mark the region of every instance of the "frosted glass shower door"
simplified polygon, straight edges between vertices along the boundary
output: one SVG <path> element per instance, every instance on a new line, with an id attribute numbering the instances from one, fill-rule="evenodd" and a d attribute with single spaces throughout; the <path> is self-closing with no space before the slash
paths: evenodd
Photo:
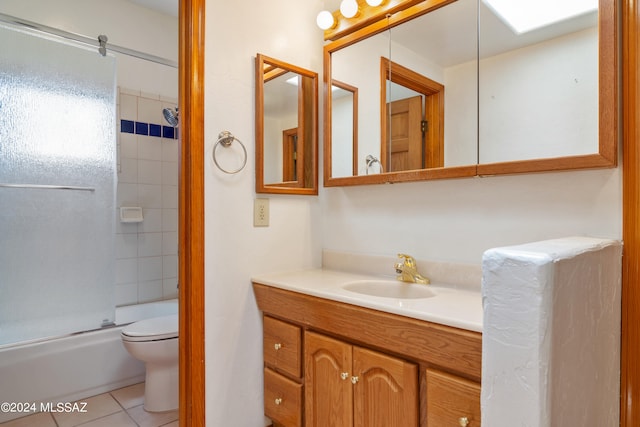
<path id="1" fill-rule="evenodd" d="M 96 49 L 0 24 L 0 158 L 0 345 L 97 328 L 114 320 L 115 259 L 114 254 L 115 201 L 115 59 L 111 56 L 102 57 Z"/>

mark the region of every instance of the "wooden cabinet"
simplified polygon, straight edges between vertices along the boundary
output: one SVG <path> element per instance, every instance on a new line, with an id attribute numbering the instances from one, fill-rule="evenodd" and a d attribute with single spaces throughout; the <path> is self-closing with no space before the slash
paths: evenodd
<path id="1" fill-rule="evenodd" d="M 311 427 L 335 426 L 384 427 L 407 427 L 418 426 L 418 370 L 416 365 L 403 360 L 312 332 L 305 332 L 305 378 L 306 426 Z"/>
<path id="2" fill-rule="evenodd" d="M 480 385 L 453 375 L 431 369 L 426 369 L 426 377 L 427 427 L 452 426 L 462 426 L 473 427 L 480 426 Z"/>
<path id="3" fill-rule="evenodd" d="M 302 427 L 303 388 L 302 383 L 302 361 L 301 328 L 268 316 L 264 316 L 263 325 L 263 356 L 265 365 L 264 374 L 264 394 L 265 414 L 275 422 L 277 426 L 296 427 Z"/>
<path id="4" fill-rule="evenodd" d="M 254 290 L 260 310 L 264 313 L 264 360 L 265 414 L 274 421 L 274 427 L 394 427 L 434 427 L 457 426 L 480 427 L 481 334 L 298 293 L 254 283 Z"/>

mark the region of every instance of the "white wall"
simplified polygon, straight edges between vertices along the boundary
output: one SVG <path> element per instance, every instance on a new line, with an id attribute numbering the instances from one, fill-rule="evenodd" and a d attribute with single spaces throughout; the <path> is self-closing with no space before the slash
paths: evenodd
<path id="1" fill-rule="evenodd" d="M 253 137 L 254 55 L 259 52 L 321 73 L 321 35 L 314 25 L 315 16 L 322 6 L 320 1 L 278 0 L 266 3 L 258 0 L 243 0 L 239 2 L 207 2 L 206 111 L 206 282 L 207 424 L 212 426 L 225 424 L 259 426 L 262 420 L 262 387 L 261 322 L 250 285 L 250 276 L 255 273 L 319 266 L 321 248 L 375 254 L 411 253 L 418 258 L 480 264 L 483 251 L 489 248 L 571 235 L 587 235 L 620 239 L 621 235 L 621 192 L 620 169 L 450 180 L 401 184 L 320 189 L 320 197 L 292 196 L 271 196 L 271 227 L 252 228 L 252 208 L 254 196 Z M 247 145 L 250 157 L 247 168 L 236 176 L 224 175 L 216 169 L 209 157 L 218 132 L 228 129 Z"/>
<path id="2" fill-rule="evenodd" d="M 319 266 L 322 243 L 319 200 L 314 196 L 270 196 L 270 224 L 268 228 L 253 228 L 253 204 L 255 196 L 254 103 L 255 78 L 254 73 L 255 54 L 260 53 L 320 73 L 322 69 L 322 33 L 315 25 L 315 15 L 323 8 L 320 0 L 275 0 L 267 2 L 259 0 L 209 1 L 206 6 L 205 121 L 206 156 L 205 160 L 206 352 L 206 414 L 208 426 L 228 425 L 254 427 L 264 425 L 263 408 L 262 325 L 250 282 L 251 275 L 265 272 Z M 211 159 L 212 148 L 221 130 L 228 130 L 244 143 L 250 155 L 246 168 L 236 175 L 227 175 L 218 170 Z"/>

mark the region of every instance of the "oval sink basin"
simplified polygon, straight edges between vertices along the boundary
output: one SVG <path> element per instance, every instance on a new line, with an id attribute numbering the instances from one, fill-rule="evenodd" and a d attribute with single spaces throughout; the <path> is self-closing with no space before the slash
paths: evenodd
<path id="1" fill-rule="evenodd" d="M 437 295 L 425 285 L 409 283 L 391 280 L 363 280 L 346 283 L 342 288 L 348 291 L 373 296 L 400 299 L 419 299 L 433 297 Z"/>

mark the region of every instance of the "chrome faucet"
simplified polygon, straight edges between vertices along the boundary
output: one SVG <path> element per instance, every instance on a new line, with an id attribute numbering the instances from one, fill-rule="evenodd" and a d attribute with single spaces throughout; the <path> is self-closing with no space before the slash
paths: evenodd
<path id="1" fill-rule="evenodd" d="M 408 282 L 423 284 L 428 284 L 430 283 L 429 279 L 423 276 L 417 271 L 417 267 L 415 259 L 412 256 L 403 254 L 398 254 L 398 256 L 402 261 L 394 265 L 396 272 L 400 275 L 396 278 L 401 281 Z"/>

